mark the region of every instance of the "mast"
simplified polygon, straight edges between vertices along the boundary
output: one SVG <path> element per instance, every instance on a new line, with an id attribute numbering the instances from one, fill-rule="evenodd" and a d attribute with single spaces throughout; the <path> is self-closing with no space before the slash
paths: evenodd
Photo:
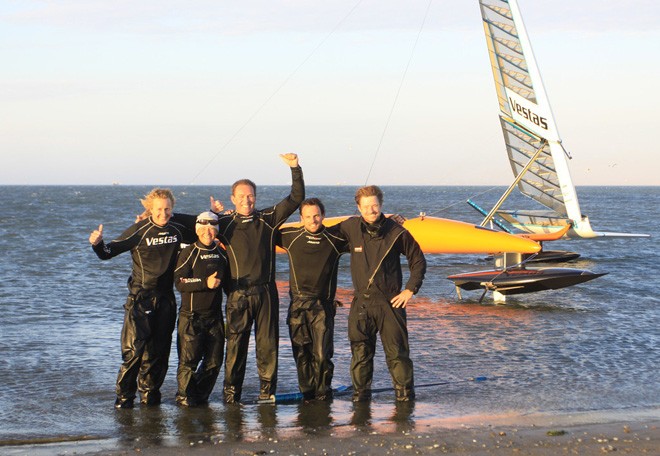
<path id="1" fill-rule="evenodd" d="M 544 136 L 548 141 L 556 172 L 568 217 L 573 221 L 575 227 L 578 228 L 583 217 L 580 208 L 576 191 L 571 177 L 566 158 L 566 153 L 563 148 L 552 110 L 534 54 L 517 0 L 508 0 L 511 13 L 517 32 L 518 38 L 522 47 L 524 57 L 527 63 L 527 69 L 532 80 L 537 103 L 548 114 L 547 119 L 549 135 Z"/>

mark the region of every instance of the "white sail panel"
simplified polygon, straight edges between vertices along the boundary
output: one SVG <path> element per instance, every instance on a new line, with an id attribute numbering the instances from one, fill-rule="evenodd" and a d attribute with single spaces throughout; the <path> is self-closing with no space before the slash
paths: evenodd
<path id="1" fill-rule="evenodd" d="M 509 103 L 507 90 L 519 94 L 532 103 L 536 103 L 536 97 L 523 52 L 523 48 L 519 39 L 511 11 L 507 2 L 498 0 L 481 0 L 480 4 L 491 64 L 501 111 L 508 116 L 514 116 Z"/>
<path id="2" fill-rule="evenodd" d="M 539 156 L 519 181 L 518 186 L 521 193 L 532 198 L 552 210 L 561 217 L 567 217 L 565 205 L 560 183 L 557 177 L 555 164 L 549 143 L 542 138 L 525 129 L 519 127 L 513 120 L 507 120 L 504 116 L 500 116 L 501 125 L 506 145 L 509 160 L 514 176 L 518 176 L 541 146 L 542 150 Z"/>
<path id="3" fill-rule="evenodd" d="M 516 0 L 479 0 L 486 38 L 501 114 L 501 123 L 513 176 L 518 177 L 537 150 L 545 142 L 542 152 L 518 182 L 520 192 L 552 210 L 552 219 L 570 219 L 575 226 L 582 220 L 579 205 L 568 167 L 567 160 L 541 78 Z"/>

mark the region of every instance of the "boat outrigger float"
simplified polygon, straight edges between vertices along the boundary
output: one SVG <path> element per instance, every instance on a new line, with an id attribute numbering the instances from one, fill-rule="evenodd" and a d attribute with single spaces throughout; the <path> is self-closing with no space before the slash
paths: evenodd
<path id="1" fill-rule="evenodd" d="M 587 270 L 567 268 L 529 268 L 519 267 L 515 268 L 472 272 L 452 275 L 447 278 L 455 283 L 458 296 L 462 298 L 460 290 L 473 290 L 484 289 L 484 296 L 487 290 L 503 296 L 563 288 L 592 280 L 602 276 L 607 273 L 594 273 Z"/>

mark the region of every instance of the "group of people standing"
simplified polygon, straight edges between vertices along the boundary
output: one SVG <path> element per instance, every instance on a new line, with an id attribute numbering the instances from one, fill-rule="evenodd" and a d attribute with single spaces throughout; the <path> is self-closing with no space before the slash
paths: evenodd
<path id="1" fill-rule="evenodd" d="M 277 386 L 279 334 L 279 299 L 275 281 L 275 248 L 279 245 L 288 252 L 290 271 L 290 304 L 287 319 L 300 388 L 305 399 L 325 400 L 332 397 L 335 296 L 340 255 L 350 252 L 354 296 L 348 319 L 348 335 L 352 350 L 351 371 L 354 402 L 370 399 L 376 338 L 379 332 L 398 402 L 414 399 L 413 365 L 410 359 L 405 306 L 422 284 L 427 264 L 417 242 L 399 223 L 382 215 L 383 192 L 376 186 L 361 187 L 354 196 L 360 216 L 351 217 L 334 226 L 324 227 L 325 207 L 318 198 L 305 199 L 304 178 L 295 153 L 280 156 L 292 171 L 291 194 L 272 207 L 256 210 L 257 186 L 247 178 L 233 183 L 230 196 L 235 210 L 225 212 L 222 204 L 211 196 L 209 210 L 197 216 L 173 213 L 174 195 L 167 189 L 153 189 L 142 201 L 146 213 L 114 241 L 104 243 L 102 224 L 90 234 L 89 241 L 100 259 L 106 260 L 130 249 L 133 263 L 121 337 L 122 361 L 117 380 L 115 408 L 131 408 L 139 391 L 141 404 L 160 404 L 160 389 L 165 377 L 176 316 L 175 286 L 182 294 L 176 338 L 179 358 L 176 402 L 182 406 L 206 404 L 221 370 L 224 353 L 225 373 L 222 396 L 227 404 L 241 401 L 250 334 L 254 325 L 257 370 L 260 379 L 259 400 L 273 400 Z M 301 228 L 280 227 L 298 208 L 302 224 Z M 400 255 L 406 256 L 411 273 L 404 288 Z M 222 312 L 223 292 L 226 296 L 226 325 Z"/>

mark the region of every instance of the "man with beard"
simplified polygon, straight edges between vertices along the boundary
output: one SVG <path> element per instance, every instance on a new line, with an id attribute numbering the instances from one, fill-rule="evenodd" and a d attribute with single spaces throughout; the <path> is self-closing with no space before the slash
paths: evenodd
<path id="1" fill-rule="evenodd" d="M 278 244 L 287 250 L 290 268 L 290 290 L 291 302 L 287 318 L 294 357 L 296 363 L 300 391 L 305 399 L 325 400 L 332 397 L 331 381 L 333 377 L 334 365 L 332 361 L 333 353 L 334 323 L 338 265 L 341 254 L 347 252 L 347 243 L 345 239 L 330 232 L 323 224 L 325 209 L 323 203 L 317 198 L 309 198 L 300 204 L 300 215 L 303 226 L 298 228 L 291 227 L 281 229 Z"/>
<path id="2" fill-rule="evenodd" d="M 353 386 L 353 401 L 358 402 L 370 399 L 376 341 L 376 334 L 380 334 L 388 368 L 394 385 L 397 401 L 408 401 L 414 399 L 413 365 L 409 355 L 408 333 L 406 323 L 406 305 L 422 284 L 426 269 L 426 261 L 419 245 L 408 231 L 390 218 L 386 218 L 382 213 L 383 193 L 378 186 L 365 186 L 356 191 L 355 200 L 361 216 L 349 218 L 339 224 L 339 233 L 348 240 L 351 254 L 351 271 L 355 293 L 349 314 L 348 329 L 352 352 L 351 371 Z M 402 273 L 400 255 L 406 256 L 410 272 L 410 276 L 402 292 Z"/>

